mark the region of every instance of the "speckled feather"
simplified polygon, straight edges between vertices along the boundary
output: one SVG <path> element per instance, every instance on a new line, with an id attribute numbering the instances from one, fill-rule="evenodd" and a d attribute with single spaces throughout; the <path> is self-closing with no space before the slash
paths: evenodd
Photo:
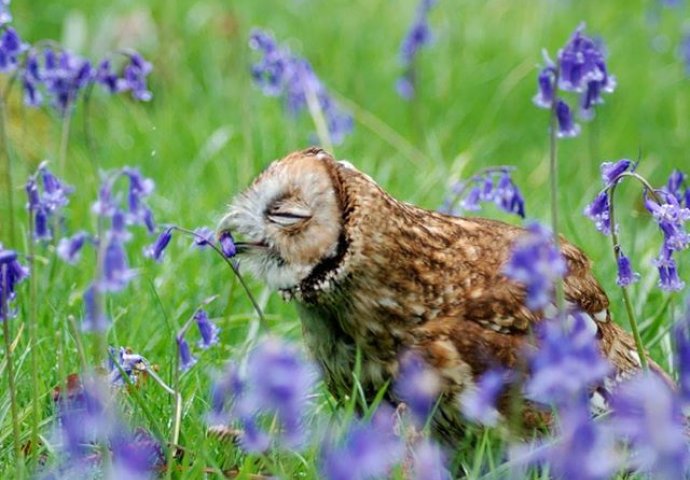
<path id="1" fill-rule="evenodd" d="M 253 243 L 261 243 L 270 251 L 248 252 L 248 268 L 279 290 L 285 299 L 296 301 L 307 346 L 322 367 L 330 390 L 338 399 L 351 394 L 357 347 L 361 353 L 362 364 L 359 380 L 370 398 L 398 373 L 400 354 L 411 349 L 420 353 L 442 378 L 444 400 L 433 421 L 437 434 L 452 444 L 463 430 L 457 400 L 463 389 L 473 388 L 476 377 L 494 366 L 524 369 L 524 351 L 530 344 L 531 326 L 543 319 L 543 312 L 532 312 L 524 305 L 525 289 L 500 273 L 516 238 L 524 232 L 520 227 L 488 219 L 451 217 L 395 200 L 366 175 L 344 162 L 338 162 L 321 150 L 312 147 L 273 163 L 232 205 L 220 227 L 248 236 Z M 615 366 L 617 378 L 640 369 L 632 337 L 609 319 L 608 299 L 591 272 L 590 263 L 582 251 L 563 239 L 561 245 L 568 267 L 565 288 L 566 300 L 590 316 L 603 352 Z M 275 202 L 287 198 L 288 203 L 299 203 L 313 215 L 286 234 L 283 228 L 274 238 L 269 226 L 259 231 L 251 222 L 260 222 Z M 290 268 L 290 274 L 276 273 L 282 279 L 293 278 L 278 285 L 270 276 L 273 267 L 260 266 L 271 254 L 282 269 Z M 528 425 L 548 421 L 548 416 L 527 408 L 522 416 Z M 316 212 L 326 209 L 329 214 L 317 219 Z M 501 402 L 504 412 L 510 402 Z M 305 185 L 304 176 L 314 177 Z M 276 191 L 262 197 L 266 189 Z"/>

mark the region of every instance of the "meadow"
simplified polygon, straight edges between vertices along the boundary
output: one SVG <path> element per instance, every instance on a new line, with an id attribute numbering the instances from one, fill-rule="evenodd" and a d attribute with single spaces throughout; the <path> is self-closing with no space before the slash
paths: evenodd
<path id="1" fill-rule="evenodd" d="M 544 48 L 553 59 L 583 21 L 588 35 L 602 39 L 608 68 L 618 83 L 575 138 L 558 139 L 558 230 L 592 258 L 595 275 L 610 297 L 612 319 L 630 329 L 610 242 L 582 212 L 602 189 L 600 164 L 627 158 L 639 162 L 636 171 L 656 187 L 663 187 L 674 170 L 690 173 L 690 46 L 681 47 L 690 26 L 690 5 L 681 1 L 615 2 L 534 0 L 529 2 L 439 0 L 428 12 L 431 40 L 414 57 L 415 93 L 409 100 L 399 96 L 395 85 L 405 71 L 399 50 L 418 9 L 417 1 L 372 0 L 317 2 L 313 0 L 220 1 L 114 0 L 110 2 L 13 0 L 11 26 L 32 46 L 47 38 L 96 63 L 110 52 L 134 48 L 153 66 L 145 81 L 153 98 L 140 102 L 127 91 L 111 95 L 98 86 L 79 98 L 64 116 L 49 105 L 31 109 L 23 104 L 21 83 L 10 73 L 4 74 L 6 138 L 0 163 L 6 173 L 6 154 L 11 162 L 12 208 L 3 182 L 0 197 L 0 243 L 18 253 L 21 265 L 33 264 L 32 275 L 17 286 L 15 317 L 7 319 L 0 365 L 0 474 L 1 478 L 65 478 L 75 474 L 60 462 L 65 458 L 56 437 L 60 401 L 70 389 L 70 375 L 107 370 L 107 345 L 144 356 L 148 368 L 173 390 L 172 394 L 143 372 L 106 392 L 123 422 L 147 436 L 143 452 L 160 443 L 160 459 L 151 474 L 109 469 L 107 461 L 91 460 L 86 478 L 217 478 L 324 478 L 323 452 L 316 441 L 301 449 L 285 448 L 250 454 L 232 439 L 233 431 L 208 432 L 209 411 L 214 408 L 211 388 L 228 361 L 244 359 L 250 347 L 266 334 L 300 344 L 301 326 L 294 308 L 248 276 L 244 279 L 265 317 L 263 322 L 227 262 L 208 248 L 194 248 L 193 238 L 177 230 L 159 263 L 143 254 L 167 224 L 187 229 L 215 228 L 230 201 L 271 161 L 320 141 L 308 108 L 293 116 L 281 97 L 265 96 L 250 74 L 262 53 L 249 47 L 249 38 L 255 27 L 271 33 L 276 42 L 307 60 L 336 103 L 353 118 L 353 131 L 332 146 L 335 158 L 348 160 L 397 198 L 434 210 L 440 208 L 454 183 L 490 166 L 513 165 L 512 179 L 524 194 L 526 221 L 489 203 L 469 213 L 521 224 L 533 219 L 550 225 L 549 112 L 533 105 Z M 81 231 L 103 234 L 103 225 L 93 207 L 107 173 L 127 166 L 137 169 L 156 186 L 142 195 L 157 223 L 155 233 L 137 225 L 125 245 L 132 278 L 100 299 L 111 324 L 101 333 L 84 331 L 86 291 L 103 267 L 99 248 L 85 248 L 75 266 L 59 259 L 59 240 Z M 657 363 L 675 376 L 678 372 L 673 343 L 673 323 L 686 317 L 687 287 L 672 293 L 660 290 L 654 261 L 663 238 L 643 203 L 639 184 L 622 182 L 615 195 L 620 242 L 641 279 L 627 287 L 643 343 Z M 469 478 L 509 478 L 509 439 L 496 430 L 470 424 L 463 447 L 446 459 L 450 469 Z M 53 238 L 34 242 L 24 185 L 42 162 L 74 191 L 53 220 Z M 360 398 L 339 406 L 318 381 L 310 402 L 309 424 L 313 430 L 345 432 Z M 207 349 L 198 348 L 194 321 L 186 334 L 197 363 L 181 373 L 176 335 L 202 305 L 219 330 L 219 342 Z M 690 283 L 690 256 L 683 250 L 676 257 L 680 279 Z M 397 464 L 380 477 L 406 478 L 409 469 Z M 10 363 L 17 396 L 12 403 L 7 379 Z M 88 455 L 112 456 L 106 443 Z M 529 478 L 550 478 L 548 469 L 535 469 Z M 429 470 L 411 478 L 433 478 Z M 677 461 L 688 466 L 688 452 Z M 110 366 L 111 377 L 123 372 Z M 127 182 L 119 193 L 125 200 Z"/>

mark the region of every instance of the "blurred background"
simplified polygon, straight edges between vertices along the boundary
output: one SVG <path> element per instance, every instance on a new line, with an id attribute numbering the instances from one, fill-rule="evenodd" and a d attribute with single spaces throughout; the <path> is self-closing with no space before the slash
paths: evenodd
<path id="1" fill-rule="evenodd" d="M 338 159 L 347 159 L 397 197 L 431 209 L 438 209 L 452 181 L 490 165 L 516 165 L 515 182 L 525 191 L 527 218 L 548 221 L 548 113 L 532 104 L 543 48 L 553 57 L 581 22 L 586 22 L 588 34 L 601 38 L 607 50 L 610 71 L 619 83 L 578 138 L 559 141 L 560 195 L 563 233 L 594 258 L 596 273 L 613 298 L 614 314 L 623 323 L 622 308 L 616 300 L 615 269 L 609 243 L 580 212 L 600 189 L 599 163 L 627 157 L 642 160 L 638 169 L 656 185 L 663 185 L 674 167 L 688 170 L 690 80 L 682 46 L 690 15 L 686 2 L 639 1 L 619 2 L 546 0 L 528 2 L 439 0 L 428 18 L 434 41 L 416 57 L 417 95 L 409 102 L 399 96 L 394 87 L 401 74 L 400 44 L 415 17 L 416 0 L 317 0 L 243 1 L 198 0 L 12 1 L 15 27 L 29 43 L 51 38 L 94 61 L 119 48 L 136 48 L 154 65 L 149 84 L 154 98 L 145 104 L 95 91 L 88 108 L 78 105 L 72 125 L 66 181 L 78 187 L 66 220 L 73 231 L 91 223 L 89 209 L 97 190 L 98 171 L 133 164 L 158 183 L 151 201 L 158 221 L 192 227 L 216 224 L 229 200 L 272 160 L 309 145 L 314 127 L 309 115 L 287 116 L 282 100 L 264 95 L 253 83 L 249 70 L 260 55 L 248 48 L 248 35 L 255 26 L 272 32 L 277 41 L 309 60 L 325 86 L 354 118 L 354 130 L 334 152 Z M 226 299 L 227 274 L 180 243 L 161 267 L 135 258 L 144 278 L 155 284 L 166 308 L 180 315 L 211 293 L 223 293 L 226 346 L 243 337 L 249 304 L 239 291 Z M 644 277 L 633 289 L 643 319 L 659 308 L 656 271 L 649 264 L 661 242 L 641 208 L 638 186 L 630 184 L 618 190 L 624 245 Z M 17 92 L 10 101 L 10 135 L 18 157 L 15 178 L 23 179 L 44 159 L 56 159 L 60 135 L 59 121 L 49 110 L 25 110 Z M 135 306 L 115 296 L 116 339 L 148 355 L 170 339 L 140 318 L 160 315 L 157 300 L 142 293 Z M 300 328 L 291 307 L 265 292 L 260 296 L 269 315 L 286 334 L 297 336 Z M 86 284 L 90 274 L 76 272 L 61 289 Z M 481 214 L 518 222 L 489 206 Z M 688 280 L 688 265 L 681 265 L 681 276 Z M 75 300 L 56 309 L 76 309 Z"/>

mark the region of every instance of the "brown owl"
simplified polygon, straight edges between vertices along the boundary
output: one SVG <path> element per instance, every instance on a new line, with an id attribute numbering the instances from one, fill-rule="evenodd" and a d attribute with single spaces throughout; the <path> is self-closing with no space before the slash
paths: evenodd
<path id="1" fill-rule="evenodd" d="M 418 353 L 439 377 L 443 398 L 431 424 L 442 439 L 452 443 L 463 429 L 457 399 L 464 390 L 474 388 L 477 377 L 492 367 L 520 368 L 526 347 L 531 337 L 531 327 L 542 319 L 543 312 L 533 312 L 524 305 L 525 289 L 501 273 L 516 238 L 524 232 L 522 228 L 493 220 L 447 216 L 398 201 L 381 189 L 373 180 L 346 162 L 338 162 L 321 149 L 309 148 L 274 162 L 233 202 L 219 229 L 237 234 L 242 241 L 237 243 L 242 265 L 289 301 L 296 302 L 307 347 L 322 367 L 329 390 L 339 399 L 351 393 L 358 349 L 362 358 L 359 379 L 365 394 L 371 398 L 400 372 L 401 355 L 410 350 Z M 584 312 L 597 334 L 601 349 L 620 375 L 640 369 L 633 338 L 609 319 L 608 298 L 592 275 L 587 257 L 576 247 L 563 240 L 561 248 L 569 270 L 564 284 L 566 300 Z M 529 406 L 523 411 L 524 423 L 533 424 L 545 418 Z"/>

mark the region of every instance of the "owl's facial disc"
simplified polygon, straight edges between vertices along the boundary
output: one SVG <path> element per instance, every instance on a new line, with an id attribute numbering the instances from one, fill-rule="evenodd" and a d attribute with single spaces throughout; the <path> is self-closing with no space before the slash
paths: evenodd
<path id="1" fill-rule="evenodd" d="M 274 163 L 245 191 L 235 198 L 219 227 L 220 231 L 229 230 L 237 239 L 236 245 L 242 264 L 256 277 L 277 290 L 289 290 L 297 287 L 315 271 L 317 266 L 336 255 L 342 230 L 341 213 L 331 179 L 321 160 L 309 155 L 293 156 Z"/>

